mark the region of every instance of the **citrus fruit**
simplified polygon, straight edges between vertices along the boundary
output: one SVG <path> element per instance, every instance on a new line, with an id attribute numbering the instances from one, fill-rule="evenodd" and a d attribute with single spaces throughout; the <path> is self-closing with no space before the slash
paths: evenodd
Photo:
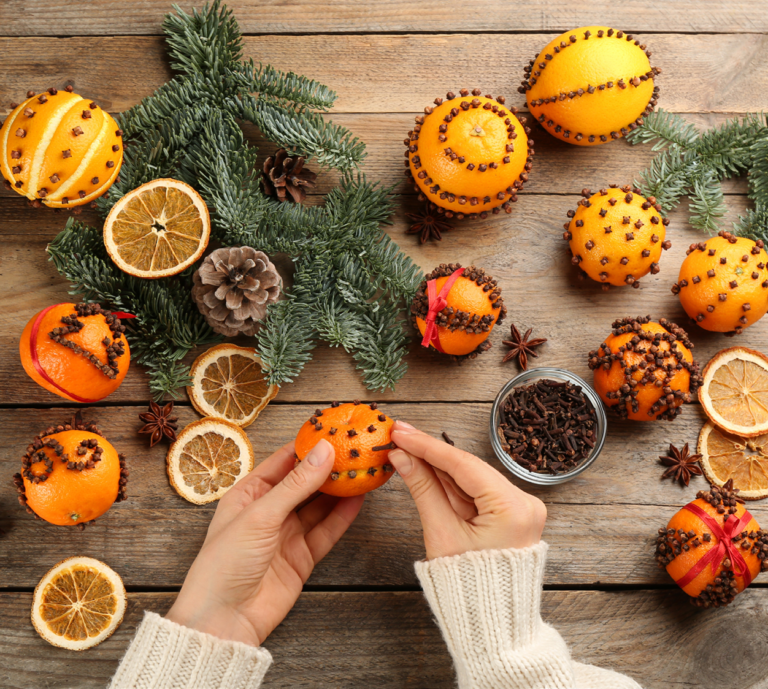
<path id="1" fill-rule="evenodd" d="M 653 81 L 660 70 L 651 66 L 646 46 L 629 34 L 604 26 L 588 26 L 569 31 L 553 39 L 525 69 L 525 77 L 518 91 L 526 94 L 530 112 L 549 133 L 566 142 L 582 146 L 597 145 L 624 136 L 643 122 L 642 117 L 649 114 L 656 104 L 659 92 Z"/>
<path id="2" fill-rule="evenodd" d="M 702 372 L 703 382 L 698 396 L 706 414 L 714 423 L 729 432 L 746 437 L 753 437 L 768 432 L 768 358 L 759 352 L 742 347 L 734 347 L 719 351 L 708 363 Z"/>
<path id="3" fill-rule="evenodd" d="M 200 258 L 208 244 L 210 233 L 210 222 L 208 210 L 202 198 L 192 187 L 180 181 L 171 179 L 156 179 L 141 186 L 122 197 L 113 207 L 104 223 L 104 242 L 109 255 L 120 269 L 133 276 L 152 279 L 176 275 L 190 266 Z"/>
<path id="4" fill-rule="evenodd" d="M 125 334 L 125 327 L 115 315 L 103 309 L 97 304 L 84 304 L 63 303 L 48 307 L 35 315 L 27 324 L 20 338 L 19 349 L 21 362 L 25 371 L 34 381 L 47 390 L 68 400 L 83 403 L 92 403 L 100 400 L 112 393 L 120 386 L 128 370 L 130 362 L 130 350 Z"/>
<path id="5" fill-rule="evenodd" d="M 748 500 L 757 500 L 768 497 L 768 433 L 749 438 L 734 435 L 720 429 L 710 422 L 706 422 L 700 433 L 698 443 L 698 451 L 701 456 L 700 464 L 707 480 L 714 485 L 723 486 L 728 480 L 732 480 L 734 488 L 739 489 L 739 497 Z"/>
<path id="6" fill-rule="evenodd" d="M 183 429 L 169 450 L 167 456 L 167 469 L 170 483 L 180 496 L 195 504 L 205 504 L 218 500 L 238 481 L 250 472 L 254 465 L 253 449 L 244 431 L 238 426 L 226 420 L 207 417 L 191 423 Z"/>
<path id="7" fill-rule="evenodd" d="M 416 125 L 405 140 L 408 171 L 421 200 L 427 199 L 448 217 L 487 217 L 488 211 L 498 213 L 502 209 L 511 213 L 510 202 L 514 202 L 528 177 L 534 152 L 525 117 L 516 118 L 517 109 L 504 106 L 505 98 L 494 99 L 489 95 L 481 96 L 481 91 L 462 89 L 459 96 L 449 92 L 446 100 L 435 98 L 435 107 L 426 107 L 424 116 L 416 116 Z"/>
<path id="8" fill-rule="evenodd" d="M 689 402 L 700 384 L 699 367 L 693 358 L 690 350 L 693 346 L 684 330 L 663 318 L 658 323 L 651 322 L 649 317 L 619 319 L 613 323 L 612 333 L 598 349 L 588 354 L 588 365 L 594 372 L 595 389 L 607 407 L 623 418 L 641 421 L 660 419 L 672 420 L 680 413 L 682 404 Z"/>
<path id="9" fill-rule="evenodd" d="M 303 424 L 296 437 L 295 450 L 297 461 L 303 461 L 312 448 L 322 439 L 327 440 L 335 449 L 335 461 L 331 475 L 320 488 L 320 492 L 341 497 L 359 495 L 375 489 L 386 483 L 393 474 L 393 467 L 388 461 L 389 450 L 394 449 L 391 439 L 391 432 L 394 421 L 380 411 L 375 403 L 368 404 L 356 402 L 345 404 L 333 403 L 330 408 L 316 410 L 314 415 Z"/>
<path id="10" fill-rule="evenodd" d="M 33 439 L 22 459 L 22 471 L 14 478 L 20 493 L 20 501 L 37 516 L 52 524 L 67 526 L 87 523 L 107 512 L 114 502 L 125 499 L 125 487 L 128 473 L 125 467 L 125 460 L 99 432 L 93 424 L 84 424 L 76 417 L 72 423 L 49 429 Z"/>
<path id="11" fill-rule="evenodd" d="M 122 133 L 113 118 L 93 102 L 67 90 L 61 91 L 51 88 L 40 94 L 29 93 L 26 100 L 15 106 L 0 129 L 0 171 L 14 190 L 30 199 L 55 208 L 81 205 L 93 201 L 103 195 L 114 182 L 120 170 L 123 157 Z"/>
<path id="12" fill-rule="evenodd" d="M 120 576 L 104 563 L 92 558 L 79 556 L 69 558 L 57 564 L 42 578 L 35 589 L 31 614 L 31 621 L 38 634 L 50 644 L 70 650 L 80 651 L 94 647 L 112 635 L 122 621 L 126 606 L 126 592 Z"/>
<path id="13" fill-rule="evenodd" d="M 639 287 L 639 278 L 649 273 L 655 274 L 659 272 L 659 262 L 662 250 L 670 248 L 671 242 L 665 239 L 668 220 L 660 217 L 661 209 L 654 197 L 644 198 L 637 189 L 626 186 L 619 188 L 614 184 L 607 189 L 602 189 L 592 196 L 590 189 L 584 189 L 577 210 L 568 211 L 569 222 L 565 224 L 564 238 L 569 242 L 574 264 L 579 266 L 589 277 L 596 281 L 617 286 L 630 285 L 635 288 Z"/>
<path id="14" fill-rule="evenodd" d="M 210 348 L 196 359 L 191 368 L 190 375 L 193 385 L 186 387 L 192 404 L 201 415 L 229 420 L 242 428 L 250 425 L 278 392 L 278 386 L 268 384 L 263 373 L 262 362 L 255 349 L 228 344 L 222 344 Z"/>
<path id="15" fill-rule="evenodd" d="M 441 264 L 422 281 L 411 305 L 412 321 L 423 337 L 422 344 L 445 354 L 461 358 L 474 358 L 491 347 L 487 340 L 494 326 L 505 318 L 506 311 L 497 282 L 482 269 L 471 266 L 463 269 L 459 264 Z M 430 339 L 426 342 L 427 320 L 433 316 L 436 329 L 430 328 Z M 434 298 L 430 300 L 430 282 L 434 282 Z M 447 294 L 443 294 L 444 289 L 448 289 Z"/>
<path id="16" fill-rule="evenodd" d="M 672 292 L 679 295 L 680 302 L 688 315 L 695 320 L 703 329 L 716 332 L 741 332 L 764 316 L 768 308 L 768 255 L 761 240 L 755 241 L 722 231 L 717 236 L 690 246 L 680 269 L 678 282 L 673 285 Z"/>

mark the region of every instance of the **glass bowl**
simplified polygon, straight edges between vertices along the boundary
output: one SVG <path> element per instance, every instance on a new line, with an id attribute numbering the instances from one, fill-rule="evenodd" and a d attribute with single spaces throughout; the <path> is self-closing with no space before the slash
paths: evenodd
<path id="1" fill-rule="evenodd" d="M 514 476 L 532 484 L 547 486 L 562 484 L 574 478 L 589 468 L 598 457 L 604 445 L 607 431 L 607 418 L 602 402 L 592 387 L 579 377 L 565 369 L 541 367 L 525 371 L 507 382 L 500 390 L 493 404 L 490 419 L 490 439 L 496 457 Z M 556 475 L 535 473 L 527 470 L 515 462 L 503 449 L 498 434 L 500 408 L 512 389 L 542 379 L 548 379 L 567 382 L 580 386 L 584 394 L 592 404 L 595 410 L 597 419 L 596 430 L 596 443 L 589 456 L 578 466 L 569 472 Z"/>

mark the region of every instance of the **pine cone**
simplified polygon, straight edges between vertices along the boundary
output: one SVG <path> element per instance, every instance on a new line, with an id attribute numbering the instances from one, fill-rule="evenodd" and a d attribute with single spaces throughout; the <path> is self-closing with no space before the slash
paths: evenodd
<path id="1" fill-rule="evenodd" d="M 272 156 L 266 159 L 263 168 L 263 175 L 261 179 L 263 190 L 267 195 L 274 196 L 280 201 L 291 201 L 302 204 L 306 197 L 305 188 L 310 188 L 314 186 L 317 177 L 316 173 L 302 169 L 306 158 L 302 157 L 291 158 L 286 150 L 281 148 Z"/>
<path id="2" fill-rule="evenodd" d="M 274 265 L 265 254 L 250 247 L 219 248 L 207 256 L 194 276 L 192 295 L 199 309 L 213 330 L 226 336 L 234 336 L 240 333 L 254 335 L 261 320 L 265 317 L 268 304 L 277 300 L 281 292 L 282 280 Z"/>

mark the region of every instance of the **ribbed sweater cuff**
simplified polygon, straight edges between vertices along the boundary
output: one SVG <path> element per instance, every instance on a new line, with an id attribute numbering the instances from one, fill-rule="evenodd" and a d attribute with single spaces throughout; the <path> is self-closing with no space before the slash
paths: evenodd
<path id="1" fill-rule="evenodd" d="M 110 689 L 257 689 L 272 662 L 271 654 L 265 649 L 238 642 L 225 641 L 213 636 L 184 627 L 151 612 L 147 612 L 110 685 Z"/>
<path id="2" fill-rule="evenodd" d="M 542 621 L 540 614 L 542 582 L 548 545 L 544 542 L 528 548 L 468 552 L 461 555 L 416 563 L 416 572 L 454 660 L 460 687 L 506 688 L 515 687 L 573 687 L 574 683 L 572 662 L 567 647 L 557 632 Z"/>

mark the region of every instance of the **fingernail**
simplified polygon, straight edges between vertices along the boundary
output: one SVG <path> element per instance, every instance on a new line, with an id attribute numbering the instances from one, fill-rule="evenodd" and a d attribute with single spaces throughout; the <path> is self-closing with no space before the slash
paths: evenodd
<path id="1" fill-rule="evenodd" d="M 393 429 L 394 430 L 406 433 L 410 430 L 416 430 L 415 427 L 405 422 L 398 419 L 395 422 Z"/>
<path id="2" fill-rule="evenodd" d="M 402 450 L 397 449 L 389 452 L 388 458 L 400 475 L 404 477 L 408 475 L 413 470 L 413 461 L 410 455 Z"/>
<path id="3" fill-rule="evenodd" d="M 309 453 L 306 458 L 306 461 L 311 465 L 315 467 L 321 467 L 326 463 L 332 450 L 332 446 L 325 440 L 321 439 L 313 449 Z"/>

